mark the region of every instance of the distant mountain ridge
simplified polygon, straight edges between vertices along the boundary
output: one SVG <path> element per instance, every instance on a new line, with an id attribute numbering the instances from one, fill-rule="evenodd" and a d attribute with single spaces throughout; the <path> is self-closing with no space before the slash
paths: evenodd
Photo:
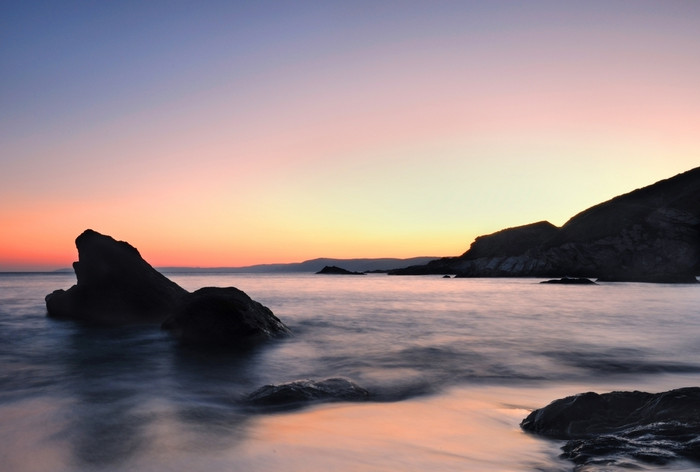
<path id="1" fill-rule="evenodd" d="M 422 256 L 410 258 L 358 258 L 352 259 L 318 258 L 296 263 L 262 264 L 240 267 L 201 268 L 193 267 L 158 267 L 159 271 L 172 274 L 177 273 L 295 273 L 315 273 L 321 270 L 326 266 L 339 266 L 351 271 L 362 272 L 387 271 L 401 267 L 426 264 L 430 261 L 437 259 L 437 257 Z"/>
<path id="2" fill-rule="evenodd" d="M 468 250 L 460 256 L 443 258 L 421 265 L 389 271 L 397 275 L 426 274 L 453 274 L 464 277 L 587 277 L 610 281 L 675 282 L 695 282 L 700 270 L 700 167 L 617 197 L 580 212 L 559 228 L 545 221 L 503 230 L 476 238 Z"/>

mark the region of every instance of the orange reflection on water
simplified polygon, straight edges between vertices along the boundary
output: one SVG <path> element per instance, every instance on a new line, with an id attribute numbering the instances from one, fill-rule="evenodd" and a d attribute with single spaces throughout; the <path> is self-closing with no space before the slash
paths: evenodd
<path id="1" fill-rule="evenodd" d="M 9 407 L 0 409 L 0 470 L 7 471 L 30 472 L 43 472 L 53 470 L 67 470 L 62 467 L 70 462 L 70 449 L 63 444 L 48 439 L 60 436 L 65 422 L 57 419 L 58 413 L 65 406 L 60 400 L 43 398 L 41 399 L 29 399 L 16 402 Z"/>
<path id="2" fill-rule="evenodd" d="M 254 440 L 242 443 L 236 451 L 250 457 L 255 467 L 285 468 L 285 470 L 333 470 L 340 471 L 369 470 L 376 471 L 383 470 L 422 471 L 426 470 L 495 471 L 516 471 L 531 470 L 539 464 L 549 463 L 558 452 L 556 444 L 536 439 L 521 432 L 517 424 L 529 413 L 527 409 L 495 403 L 488 390 L 480 391 L 453 390 L 446 395 L 393 403 L 349 404 L 321 407 L 292 414 L 264 417 L 255 427 Z M 511 390 L 514 399 L 516 391 Z"/>

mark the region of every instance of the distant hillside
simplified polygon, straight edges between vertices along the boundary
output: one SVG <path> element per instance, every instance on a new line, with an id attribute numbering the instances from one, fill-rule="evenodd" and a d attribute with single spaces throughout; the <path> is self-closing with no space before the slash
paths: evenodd
<path id="1" fill-rule="evenodd" d="M 389 272 L 398 275 L 421 274 L 455 274 L 466 277 L 564 277 L 591 277 L 611 281 L 693 282 L 700 271 L 700 167 L 620 196 L 592 207 L 576 215 L 560 228 L 545 221 L 503 230 L 492 234 L 478 237 L 462 256 L 439 259 L 423 265 L 418 265 Z"/>
<path id="2" fill-rule="evenodd" d="M 350 271 L 361 272 L 384 271 L 414 265 L 422 265 L 438 258 L 434 257 L 415 257 L 406 259 L 394 258 L 371 258 L 349 259 L 319 258 L 297 263 L 277 264 L 266 264 L 238 267 L 202 268 L 180 267 L 162 267 L 158 268 L 161 272 L 168 273 L 281 273 L 315 273 L 321 270 L 326 266 L 340 266 Z"/>

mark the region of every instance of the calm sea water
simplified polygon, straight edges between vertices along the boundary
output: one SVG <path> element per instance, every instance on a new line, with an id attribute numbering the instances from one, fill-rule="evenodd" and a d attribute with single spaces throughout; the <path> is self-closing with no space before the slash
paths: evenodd
<path id="1" fill-rule="evenodd" d="M 518 425 L 528 412 L 560 397 L 586 391 L 633 389 L 656 391 L 700 384 L 700 286 L 619 283 L 594 286 L 550 286 L 533 279 L 444 279 L 436 277 L 277 275 L 171 275 L 172 279 L 190 291 L 203 286 L 236 286 L 273 310 L 295 333 L 291 338 L 271 343 L 244 355 L 206 352 L 183 348 L 154 327 L 98 328 L 47 319 L 43 298 L 48 292 L 73 285 L 75 276 L 64 274 L 0 274 L 0 469 L 11 471 L 405 471 L 571 471 L 574 465 L 558 458 L 561 442 L 544 440 L 521 432 Z M 262 385 L 302 379 L 337 377 L 348 377 L 373 393 L 376 402 L 317 405 L 296 411 L 267 413 L 244 408 L 239 400 Z M 681 461 L 655 469 L 651 464 L 636 464 L 644 470 L 698 470 L 698 465 Z"/>

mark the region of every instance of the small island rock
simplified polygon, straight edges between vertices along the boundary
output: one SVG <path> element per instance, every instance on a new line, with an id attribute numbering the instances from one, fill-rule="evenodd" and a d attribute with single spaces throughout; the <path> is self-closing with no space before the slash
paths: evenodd
<path id="1" fill-rule="evenodd" d="M 323 274 L 344 275 L 366 275 L 362 272 L 353 272 L 337 266 L 326 266 L 315 274 Z"/>

